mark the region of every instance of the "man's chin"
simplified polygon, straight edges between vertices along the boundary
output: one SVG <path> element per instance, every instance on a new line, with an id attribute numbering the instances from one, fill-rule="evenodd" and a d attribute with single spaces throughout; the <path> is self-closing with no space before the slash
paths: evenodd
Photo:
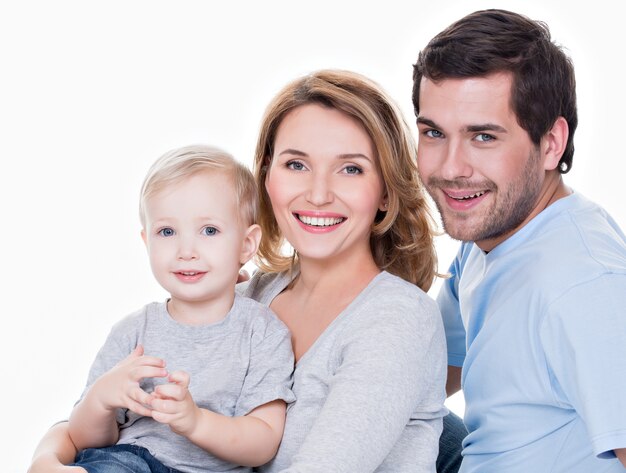
<path id="1" fill-rule="evenodd" d="M 471 227 L 465 222 L 452 222 L 448 219 L 444 218 L 442 221 L 443 228 L 446 234 L 451 238 L 458 241 L 465 242 L 476 241 L 476 239 L 480 239 L 481 235 L 479 231 L 475 228 Z"/>

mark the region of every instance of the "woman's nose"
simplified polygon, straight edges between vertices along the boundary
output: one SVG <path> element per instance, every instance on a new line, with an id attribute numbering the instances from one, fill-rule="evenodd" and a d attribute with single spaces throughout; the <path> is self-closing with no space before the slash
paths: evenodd
<path id="1" fill-rule="evenodd" d="M 322 206 L 333 201 L 334 197 L 331 180 L 326 174 L 313 172 L 308 180 L 306 194 L 307 201 L 316 206 Z"/>

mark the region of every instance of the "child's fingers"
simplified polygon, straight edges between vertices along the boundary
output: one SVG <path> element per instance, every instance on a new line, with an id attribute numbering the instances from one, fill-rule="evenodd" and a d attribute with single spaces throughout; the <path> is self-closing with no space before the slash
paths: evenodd
<path id="1" fill-rule="evenodd" d="M 178 413 L 181 409 L 181 405 L 179 401 L 169 398 L 155 398 L 151 403 L 153 414 L 156 412 L 164 415 L 167 414 L 169 415 Z M 165 420 L 161 420 L 161 422 L 165 422 Z"/>
<path id="2" fill-rule="evenodd" d="M 186 388 L 180 385 L 176 384 L 162 384 L 164 385 L 159 385 L 155 388 L 155 392 L 159 398 L 164 399 L 171 399 L 177 401 L 182 401 L 185 397 L 188 392 Z"/>
<path id="3" fill-rule="evenodd" d="M 133 357 L 139 357 L 143 356 L 144 352 L 144 348 L 142 344 L 138 344 L 135 348 L 131 353 L 130 356 Z"/>
<path id="4" fill-rule="evenodd" d="M 136 387 L 128 394 L 130 399 L 145 406 L 150 406 L 154 398 L 153 395 L 146 392 L 142 389 L 138 387 Z"/>
<path id="5" fill-rule="evenodd" d="M 141 416 L 151 417 L 152 415 L 152 409 L 149 408 L 131 399 L 129 399 L 129 403 L 128 408 L 132 411 Z"/>
<path id="6" fill-rule="evenodd" d="M 160 423 L 167 424 L 170 422 L 171 418 L 171 414 L 164 413 L 157 410 L 153 410 L 151 413 L 152 418 L 156 421 Z"/>
<path id="7" fill-rule="evenodd" d="M 174 383 L 183 387 L 186 389 L 188 388 L 190 380 L 190 375 L 186 372 L 181 370 L 177 370 L 170 373 L 168 378 L 170 382 Z"/>
<path id="8" fill-rule="evenodd" d="M 132 380 L 137 381 L 146 378 L 156 378 L 165 377 L 169 374 L 166 369 L 153 366 L 139 366 L 130 370 L 129 375 Z"/>
<path id="9" fill-rule="evenodd" d="M 139 366 L 151 366 L 164 368 L 166 364 L 164 360 L 160 358 L 152 356 L 145 356 L 145 355 L 135 359 L 133 363 Z"/>

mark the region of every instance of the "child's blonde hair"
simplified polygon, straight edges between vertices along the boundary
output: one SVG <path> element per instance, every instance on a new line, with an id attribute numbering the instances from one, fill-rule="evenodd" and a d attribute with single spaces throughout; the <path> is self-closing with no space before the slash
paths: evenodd
<path id="1" fill-rule="evenodd" d="M 145 208 L 146 202 L 150 197 L 168 187 L 201 172 L 220 172 L 229 178 L 236 192 L 236 202 L 239 209 L 239 217 L 246 225 L 252 225 L 257 221 L 258 207 L 258 194 L 254 177 L 248 168 L 234 159 L 230 154 L 218 148 L 205 145 L 192 145 L 171 150 L 160 157 L 150 168 L 144 180 L 140 194 L 140 217 L 141 223 L 145 228 Z"/>

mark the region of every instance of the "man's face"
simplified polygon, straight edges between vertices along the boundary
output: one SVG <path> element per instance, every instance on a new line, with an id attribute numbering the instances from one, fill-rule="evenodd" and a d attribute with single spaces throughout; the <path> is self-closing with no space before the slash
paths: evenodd
<path id="1" fill-rule="evenodd" d="M 483 78 L 447 79 L 435 83 L 423 77 L 421 84 L 420 99 L 418 165 L 421 178 L 436 204 L 441 215 L 445 231 L 453 238 L 465 241 L 475 241 L 485 252 L 490 250 L 524 225 L 534 213 L 545 179 L 545 171 L 539 148 L 532 143 L 528 134 L 518 123 L 510 104 L 512 76 L 508 73 L 498 73 Z"/>

